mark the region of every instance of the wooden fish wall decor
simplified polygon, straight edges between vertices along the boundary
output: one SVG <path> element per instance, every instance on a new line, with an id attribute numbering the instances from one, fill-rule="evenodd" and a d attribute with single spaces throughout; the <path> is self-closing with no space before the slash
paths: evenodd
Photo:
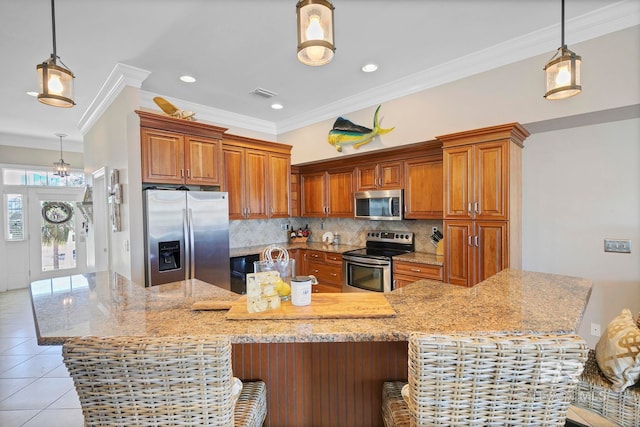
<path id="1" fill-rule="evenodd" d="M 181 119 L 195 121 L 195 112 L 190 111 L 182 110 L 178 108 L 170 102 L 165 99 L 161 97 L 154 97 L 153 100 L 167 115 Z"/>
<path id="2" fill-rule="evenodd" d="M 379 128 L 378 113 L 381 106 L 380 104 L 375 111 L 373 123 L 373 129 L 368 128 L 363 126 L 357 125 L 342 117 L 338 117 L 328 135 L 328 142 L 335 147 L 338 152 L 341 152 L 344 145 L 352 144 L 355 149 L 369 142 L 378 135 L 383 135 L 392 131 L 395 127 L 385 129 Z"/>

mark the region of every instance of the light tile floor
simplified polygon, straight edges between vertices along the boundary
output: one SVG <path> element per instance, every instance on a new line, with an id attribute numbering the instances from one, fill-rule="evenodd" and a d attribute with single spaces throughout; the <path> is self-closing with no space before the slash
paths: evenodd
<path id="1" fill-rule="evenodd" d="M 38 346 L 30 302 L 27 289 L 0 293 L 0 427 L 16 427 L 20 426 L 31 427 L 79 427 L 83 426 L 83 419 L 78 398 L 71 379 L 62 361 L 60 346 Z"/>
<path id="2" fill-rule="evenodd" d="M 83 419 L 78 398 L 71 379 L 62 361 L 60 346 L 38 346 L 28 290 L 22 289 L 0 293 L 0 427 L 43 427 L 83 427 Z M 588 427 L 614 427 L 616 426 L 581 408 L 572 407 L 569 414 L 570 418 Z"/>

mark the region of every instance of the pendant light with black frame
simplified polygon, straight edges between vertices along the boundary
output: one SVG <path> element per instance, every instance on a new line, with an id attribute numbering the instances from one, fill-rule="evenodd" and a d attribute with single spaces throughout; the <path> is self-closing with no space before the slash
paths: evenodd
<path id="1" fill-rule="evenodd" d="M 72 71 L 68 69 L 57 54 L 56 45 L 55 12 L 54 0 L 51 0 L 52 33 L 53 39 L 53 52 L 49 58 L 37 66 L 38 82 L 38 100 L 42 103 L 53 106 L 68 108 L 75 105 L 73 97 L 73 80 L 75 77 Z"/>
<path id="2" fill-rule="evenodd" d="M 60 160 L 53 163 L 54 167 L 54 174 L 61 177 L 65 177 L 69 176 L 70 164 L 65 162 L 63 158 L 62 151 L 62 139 L 68 135 L 57 132 L 55 135 L 60 138 Z"/>
<path id="3" fill-rule="evenodd" d="M 550 100 L 554 100 L 563 99 L 574 96 L 580 93 L 582 89 L 580 72 L 581 64 L 581 57 L 577 55 L 566 47 L 564 35 L 565 13 L 564 0 L 561 0 L 561 46 L 553 57 L 549 61 L 544 68 L 546 76 L 546 91 L 544 98 Z"/>

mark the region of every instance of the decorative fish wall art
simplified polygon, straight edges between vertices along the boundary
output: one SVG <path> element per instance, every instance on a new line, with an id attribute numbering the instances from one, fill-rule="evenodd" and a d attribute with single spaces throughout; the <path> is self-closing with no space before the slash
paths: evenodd
<path id="1" fill-rule="evenodd" d="M 338 152 L 341 152 L 344 145 L 352 144 L 355 149 L 369 142 L 378 135 L 383 135 L 392 131 L 395 127 L 385 129 L 379 128 L 378 113 L 381 106 L 380 104 L 374 112 L 373 129 L 368 128 L 363 126 L 357 125 L 342 117 L 338 117 L 328 135 L 328 142 L 335 147 Z"/>

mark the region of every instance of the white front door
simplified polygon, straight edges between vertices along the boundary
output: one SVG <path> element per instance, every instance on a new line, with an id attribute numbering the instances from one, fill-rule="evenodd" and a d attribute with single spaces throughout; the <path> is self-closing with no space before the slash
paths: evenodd
<path id="1" fill-rule="evenodd" d="M 83 199 L 83 188 L 30 188 L 28 200 L 28 219 L 30 260 L 29 265 L 31 281 L 83 273 L 87 271 L 85 218 L 77 208 L 75 204 Z"/>

